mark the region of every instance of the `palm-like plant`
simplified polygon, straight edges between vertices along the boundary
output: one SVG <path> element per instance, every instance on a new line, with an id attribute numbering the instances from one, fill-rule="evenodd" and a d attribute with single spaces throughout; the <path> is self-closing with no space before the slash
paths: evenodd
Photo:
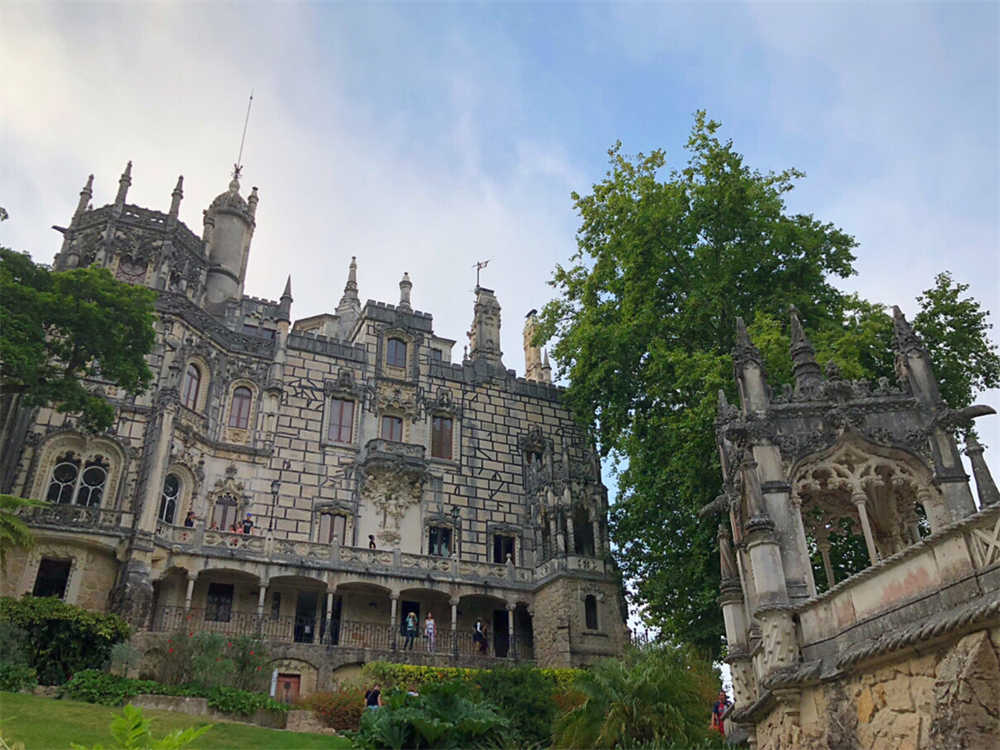
<path id="1" fill-rule="evenodd" d="M 717 690 L 717 682 L 708 665 L 698 659 L 687 649 L 670 645 L 629 652 L 623 660 L 603 660 L 581 675 L 574 686 L 586 696 L 586 701 L 556 721 L 555 742 L 557 747 L 590 748 L 612 748 L 650 742 L 658 746 L 673 743 L 693 745 L 706 738 L 711 701 Z"/>
<path id="2" fill-rule="evenodd" d="M 22 498 L 4 494 L 0 494 L 0 571 L 6 572 L 6 560 L 8 552 L 14 548 L 30 549 L 34 544 L 35 539 L 28 525 L 18 515 L 18 511 L 22 508 L 46 505 L 41 501 Z"/>

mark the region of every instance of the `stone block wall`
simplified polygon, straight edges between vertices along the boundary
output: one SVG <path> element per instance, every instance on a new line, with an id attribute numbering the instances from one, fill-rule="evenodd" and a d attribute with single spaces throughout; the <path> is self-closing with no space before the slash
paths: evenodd
<path id="1" fill-rule="evenodd" d="M 778 705 L 756 728 L 758 750 L 797 748 L 805 750 L 825 750 L 829 748 L 915 750 L 928 747 L 943 750 L 986 749 L 1000 747 L 1000 627 L 972 632 L 853 674 L 835 682 L 803 689 L 800 700 Z"/>

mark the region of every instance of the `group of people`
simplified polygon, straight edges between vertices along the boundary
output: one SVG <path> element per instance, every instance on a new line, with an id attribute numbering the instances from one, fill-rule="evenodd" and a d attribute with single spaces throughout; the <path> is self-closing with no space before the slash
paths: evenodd
<path id="1" fill-rule="evenodd" d="M 417 612 L 411 610 L 406 615 L 403 626 L 404 643 L 402 649 L 413 650 L 415 640 L 419 633 Z M 436 639 L 437 629 L 436 622 L 432 613 L 428 611 L 423 624 L 423 635 L 426 639 L 426 647 L 428 652 L 436 652 Z M 477 618 L 474 626 L 473 639 L 477 646 L 479 653 L 486 655 L 488 646 L 487 629 L 481 618 Z"/>

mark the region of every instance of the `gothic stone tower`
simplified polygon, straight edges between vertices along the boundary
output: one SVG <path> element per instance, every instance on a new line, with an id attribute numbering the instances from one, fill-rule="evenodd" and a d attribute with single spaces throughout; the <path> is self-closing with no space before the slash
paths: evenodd
<path id="1" fill-rule="evenodd" d="M 943 402 L 925 348 L 897 308 L 895 312 L 897 383 L 847 381 L 831 366 L 823 374 L 794 308 L 790 318 L 794 384 L 775 395 L 769 386 L 761 357 L 739 320 L 734 361 L 740 404 L 731 407 L 720 392 L 717 432 L 725 492 L 703 512 L 726 512 L 729 522 L 719 527 L 721 598 L 736 703 L 727 717 L 733 734 L 759 748 L 910 747 L 985 747 L 1000 735 L 995 708 L 1000 689 L 1000 502 L 979 445 L 970 437 L 966 445 L 980 493 L 977 506 L 963 469 L 953 430 L 993 411 L 988 406 L 952 411 Z M 838 575 L 831 549 L 846 566 Z"/>

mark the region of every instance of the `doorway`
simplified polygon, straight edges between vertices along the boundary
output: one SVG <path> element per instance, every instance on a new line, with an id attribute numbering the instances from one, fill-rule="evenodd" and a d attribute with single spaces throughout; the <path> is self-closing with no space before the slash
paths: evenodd
<path id="1" fill-rule="evenodd" d="M 494 610 L 493 617 L 494 651 L 495 656 L 501 658 L 507 657 L 509 649 L 508 615 L 506 610 Z"/>
<path id="2" fill-rule="evenodd" d="M 283 703 L 291 705 L 295 703 L 299 696 L 301 684 L 301 676 L 297 674 L 289 674 L 279 673 L 277 680 L 276 699 Z"/>
<path id="3" fill-rule="evenodd" d="M 297 598 L 294 631 L 294 641 L 301 643 L 310 643 L 314 642 L 316 619 L 316 612 L 318 596 L 316 592 L 299 592 Z"/>

